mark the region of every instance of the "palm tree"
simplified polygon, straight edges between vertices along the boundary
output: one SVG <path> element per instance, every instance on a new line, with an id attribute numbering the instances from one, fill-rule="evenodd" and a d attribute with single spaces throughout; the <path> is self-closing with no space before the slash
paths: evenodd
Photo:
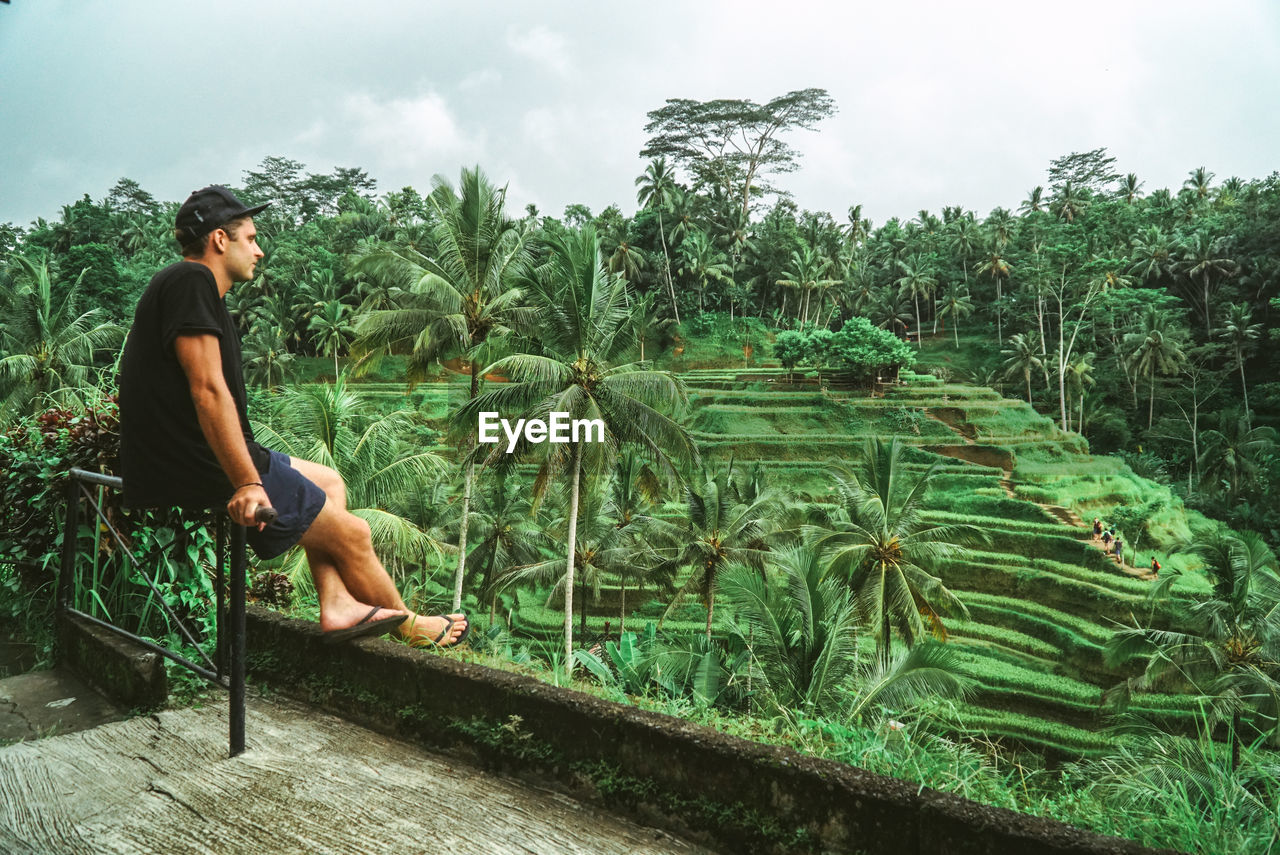
<path id="1" fill-rule="evenodd" d="M 1180 246 L 1179 269 L 1190 281 L 1200 278 L 1202 302 L 1200 307 L 1205 323 L 1206 337 L 1212 337 L 1212 309 L 1211 294 L 1222 281 L 1238 272 L 1239 266 L 1226 252 L 1224 239 L 1212 239 L 1204 232 L 1196 232 Z"/>
<path id="2" fill-rule="evenodd" d="M 795 289 L 798 293 L 797 304 L 797 316 L 802 326 L 809 322 L 809 296 L 815 290 L 823 292 L 833 286 L 839 284 L 841 280 L 824 278 L 833 263 L 830 258 L 824 258 L 808 244 L 802 241 L 798 249 L 792 251 L 789 268 L 785 274 L 787 278 L 777 280 L 776 284 L 785 288 Z M 815 321 L 820 313 L 820 308 L 815 313 Z"/>
<path id="3" fill-rule="evenodd" d="M 938 283 L 929 265 L 917 253 L 910 262 L 902 261 L 898 262 L 898 269 L 902 275 L 894 283 L 899 287 L 899 293 L 912 299 L 915 307 L 916 337 L 918 348 L 922 347 L 923 333 L 919 305 L 920 297 L 931 298 Z"/>
<path id="4" fill-rule="evenodd" d="M 1043 186 L 1036 186 L 1030 192 L 1027 199 L 1022 202 L 1018 209 L 1020 213 L 1026 214 L 1043 211 L 1047 205 L 1043 195 L 1044 191 Z"/>
<path id="5" fill-rule="evenodd" d="M 1186 358 L 1181 346 L 1181 328 L 1171 327 L 1167 315 L 1152 306 L 1147 308 L 1140 331 L 1127 334 L 1124 341 L 1128 354 L 1126 359 L 1127 365 L 1138 375 L 1147 375 L 1150 388 L 1148 431 L 1152 426 L 1154 403 L 1154 380 L 1157 373 L 1167 376 L 1177 373 Z"/>
<path id="6" fill-rule="evenodd" d="M 1076 358 L 1067 365 L 1067 384 L 1072 394 L 1078 397 L 1078 432 L 1083 434 L 1084 424 L 1084 402 L 1086 387 L 1096 385 L 1092 373 L 1094 367 L 1095 355 L 1092 351 Z"/>
<path id="7" fill-rule="evenodd" d="M 650 370 L 630 360 L 635 337 L 628 335 L 628 283 L 605 270 L 595 229 L 587 226 L 577 233 L 549 237 L 550 260 L 527 282 L 533 302 L 541 314 L 540 354 L 512 354 L 485 369 L 505 375 L 511 382 L 469 401 L 457 415 L 458 422 L 474 424 L 480 411 L 519 412 L 545 420 L 550 412 L 567 412 L 569 420 L 599 420 L 604 426 L 604 442 L 578 441 L 550 444 L 536 482 L 544 487 L 554 473 L 568 469 L 569 508 L 566 541 L 565 604 L 565 661 L 572 668 L 572 608 L 577 518 L 584 469 L 599 474 L 611 464 L 620 445 L 637 445 L 658 461 L 684 464 L 696 458 L 696 450 L 686 431 L 665 413 L 685 400 L 682 385 L 670 373 Z"/>
<path id="8" fill-rule="evenodd" d="M 1145 283 L 1156 280 L 1171 273 L 1173 269 L 1174 243 L 1158 226 L 1149 226 L 1131 239 L 1131 246 L 1133 250 L 1130 272 L 1140 276 Z"/>
<path id="9" fill-rule="evenodd" d="M 1254 343 L 1261 337 L 1264 327 L 1262 323 L 1252 324 L 1252 311 L 1247 303 L 1228 305 L 1223 326 L 1219 333 L 1219 337 L 1227 342 L 1236 360 L 1241 380 L 1245 419 L 1250 419 L 1250 412 L 1244 368 L 1245 356 L 1253 349 Z"/>
<path id="10" fill-rule="evenodd" d="M 1011 336 L 1009 349 L 1000 351 L 1006 358 L 1002 365 L 1003 375 L 1006 379 L 1021 373 L 1024 378 L 1026 386 L 1028 403 L 1032 404 L 1031 379 L 1032 369 L 1044 369 L 1044 362 L 1041 360 L 1034 333 L 1026 335 L 1019 333 Z"/>
<path id="11" fill-rule="evenodd" d="M 1224 412 L 1220 414 L 1218 429 L 1205 430 L 1201 436 L 1202 448 L 1197 464 L 1200 470 L 1202 486 L 1211 487 L 1225 487 L 1225 495 L 1228 505 L 1234 505 L 1241 492 L 1256 479 L 1261 468 L 1261 458 L 1274 452 L 1277 433 L 1272 427 L 1252 427 L 1246 416 Z"/>
<path id="12" fill-rule="evenodd" d="M 714 475 L 704 474 L 700 480 L 685 486 L 686 514 L 677 526 L 660 528 L 660 535 L 669 545 L 659 549 L 668 556 L 662 569 L 667 572 L 692 567 L 692 572 L 665 610 L 664 619 L 688 596 L 697 594 L 707 608 L 706 637 L 711 638 L 716 593 L 723 573 L 733 566 L 743 566 L 762 573 L 769 547 L 764 539 L 769 530 L 773 497 L 768 491 L 744 498 L 733 480 L 733 465 L 731 461 L 724 470 Z"/>
<path id="13" fill-rule="evenodd" d="M 813 546 L 829 557 L 829 572 L 845 580 L 855 595 L 860 616 L 873 634 L 882 663 L 890 661 L 891 629 L 896 627 L 908 647 L 929 633 L 945 641 L 946 635 L 941 612 L 956 612 L 967 616 L 967 609 L 933 572 L 945 560 L 966 554 L 965 544 L 983 539 L 980 530 L 965 524 L 928 524 L 922 518 L 922 505 L 938 464 L 934 464 L 918 479 L 908 476 L 901 458 L 905 447 L 897 437 L 889 444 L 878 438 L 867 442 L 855 469 L 842 471 L 836 478 L 836 489 L 843 512 L 830 529 L 817 528 Z"/>
<path id="14" fill-rule="evenodd" d="M 507 467 L 497 467 L 486 489 L 479 491 L 476 506 L 471 509 L 469 522 L 479 535 L 467 557 L 468 574 L 471 579 L 478 579 L 481 596 L 490 599 L 491 624 L 496 610 L 499 579 L 515 567 L 537 563 L 540 558 L 540 547 L 551 544 L 542 523 L 536 516 L 526 485 L 510 477 Z"/>
<path id="15" fill-rule="evenodd" d="M 246 381 L 254 385 L 273 389 L 283 384 L 286 377 L 286 370 L 294 359 L 294 355 L 288 351 L 286 342 L 278 329 L 266 323 L 256 324 L 242 343 L 244 372 Z"/>
<path id="16" fill-rule="evenodd" d="M 371 367 L 384 355 L 410 347 L 408 378 L 411 383 L 425 378 L 439 356 L 456 355 L 468 359 L 470 371 L 469 401 L 479 394 L 481 361 L 487 346 L 517 330 L 530 328 L 534 314 L 521 304 L 522 293 L 517 284 L 532 263 L 524 229 L 505 216 L 505 189 L 494 188 L 479 168 L 462 170 L 458 191 L 442 176 L 435 177 L 429 203 L 438 221 L 433 231 L 437 251 L 430 257 L 408 247 L 372 253 L 359 261 L 357 270 L 404 284 L 400 307 L 367 313 L 357 326 L 358 367 Z M 460 522 L 459 554 L 454 583 L 454 612 L 460 607 L 465 565 L 469 510 L 474 484 L 473 432 L 469 431 L 464 456 L 464 484 Z"/>
<path id="17" fill-rule="evenodd" d="M 959 319 L 971 315 L 975 309 L 967 289 L 962 293 L 960 283 L 955 283 L 945 291 L 937 314 L 942 317 L 949 317 L 952 321 L 956 348 L 959 349 L 958 332 Z"/>
<path id="18" fill-rule="evenodd" d="M 444 461 L 431 452 L 406 448 L 403 439 L 412 427 L 412 415 L 404 410 L 381 415 L 372 404 L 348 388 L 345 377 L 339 376 L 335 383 L 286 388 L 270 414 L 268 424 L 254 424 L 254 435 L 282 453 L 331 467 L 341 475 L 346 486 L 348 509 L 370 525 L 374 547 L 388 570 L 397 575 L 408 565 L 424 565 L 443 550 L 438 542 L 396 510 L 404 496 L 426 491 L 446 469 Z M 285 561 L 294 579 L 306 578 L 306 560 L 299 547 Z"/>
<path id="19" fill-rule="evenodd" d="M 699 297 L 699 310 L 705 312 L 705 293 L 709 281 L 726 282 L 731 281 L 731 267 L 724 254 L 715 249 L 705 232 L 699 231 L 692 232 L 680 245 L 681 264 L 679 274 L 690 276 L 696 284 Z"/>
<path id="20" fill-rule="evenodd" d="M 317 351 L 321 355 L 332 355 L 334 361 L 335 377 L 339 375 L 338 358 L 339 352 L 346 347 L 352 334 L 352 327 L 347 318 L 349 307 L 335 299 L 324 303 L 320 309 L 313 314 L 308 324 L 308 329 L 313 332 L 313 338 Z"/>
<path id="21" fill-rule="evenodd" d="M 665 277 L 676 325 L 680 323 L 671 271 L 671 261 L 665 233 L 664 213 L 672 204 L 678 188 L 668 169 L 665 157 L 659 157 L 650 162 L 644 174 L 635 180 L 635 185 L 639 188 L 637 192 L 637 201 L 642 207 L 656 209 L 659 217 L 660 239 L 663 250 L 665 265 Z"/>
<path id="22" fill-rule="evenodd" d="M 1002 295 L 1002 283 L 1008 279 L 1011 272 L 1011 267 L 1004 257 L 999 242 L 995 241 L 988 250 L 986 258 L 978 269 L 976 273 L 989 275 L 995 284 L 996 296 L 995 300 L 997 321 L 998 345 L 1003 346 L 1002 325 L 1003 304 Z"/>
<path id="23" fill-rule="evenodd" d="M 1124 702 L 1132 693 L 1168 687 L 1196 692 L 1208 701 L 1209 725 L 1230 720 L 1233 770 L 1238 766 L 1244 719 L 1255 730 L 1269 735 L 1272 746 L 1280 744 L 1280 608 L 1280 583 L 1274 555 L 1259 535 L 1249 532 L 1238 535 L 1214 534 L 1196 544 L 1191 551 L 1200 558 L 1214 588 L 1210 595 L 1182 608 L 1172 624 L 1179 629 L 1161 630 L 1139 627 L 1127 628 L 1116 633 L 1105 647 L 1108 666 L 1122 665 L 1135 659 L 1147 660 L 1143 674 L 1112 690 L 1112 697 Z M 1160 593 L 1166 592 L 1181 576 L 1174 570 L 1162 582 Z"/>
<path id="24" fill-rule="evenodd" d="M 1081 216 L 1090 203 L 1088 191 L 1068 182 L 1057 189 L 1050 203 L 1050 210 L 1067 223 L 1073 223 L 1075 219 Z"/>
<path id="25" fill-rule="evenodd" d="M 79 275 L 59 304 L 53 293 L 53 284 L 47 262 L 36 262 L 15 254 L 11 262 L 16 268 L 12 277 L 12 287 L 0 289 L 0 425 L 29 409 L 33 401 L 44 395 L 57 395 L 93 385 L 92 376 L 97 356 L 120 346 L 125 332 L 120 326 L 105 319 L 101 310 L 95 308 L 81 314 L 76 313 L 77 292 L 84 273 Z"/>
<path id="26" fill-rule="evenodd" d="M 1211 192 L 1211 184 L 1214 174 L 1202 166 L 1190 171 L 1188 179 L 1183 183 L 1183 188 L 1192 191 L 1197 200 L 1202 201 L 1206 200 Z"/>
<path id="27" fill-rule="evenodd" d="M 652 291 L 634 297 L 630 310 L 630 320 L 639 348 L 639 358 L 642 362 L 646 360 L 646 344 L 662 335 L 675 322 L 670 318 L 659 317 L 655 304 L 657 295 Z"/>
<path id="28" fill-rule="evenodd" d="M 1122 180 L 1117 192 L 1117 196 L 1128 204 L 1133 205 L 1140 196 L 1140 192 L 1144 182 L 1140 181 L 1135 173 L 1128 173 Z"/>

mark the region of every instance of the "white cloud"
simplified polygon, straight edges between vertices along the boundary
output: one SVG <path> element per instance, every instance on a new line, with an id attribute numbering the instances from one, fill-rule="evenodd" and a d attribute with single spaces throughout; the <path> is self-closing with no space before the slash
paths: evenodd
<path id="1" fill-rule="evenodd" d="M 467 75 L 458 85 L 458 89 L 464 91 L 495 85 L 501 82 L 502 76 L 495 68 L 485 68 Z"/>
<path id="2" fill-rule="evenodd" d="M 572 64 L 569 54 L 569 43 L 565 36 L 542 25 L 537 25 L 528 30 L 508 29 L 506 39 L 508 47 L 515 53 L 530 59 L 543 66 L 562 77 L 568 77 L 572 69 Z"/>
<path id="3" fill-rule="evenodd" d="M 452 156 L 474 157 L 478 146 L 463 133 L 444 98 L 434 92 L 413 98 L 396 98 L 380 101 L 368 94 L 349 95 L 342 103 L 343 129 L 360 148 L 368 151 L 383 164 L 394 168 L 413 167 L 438 161 L 441 157 Z"/>

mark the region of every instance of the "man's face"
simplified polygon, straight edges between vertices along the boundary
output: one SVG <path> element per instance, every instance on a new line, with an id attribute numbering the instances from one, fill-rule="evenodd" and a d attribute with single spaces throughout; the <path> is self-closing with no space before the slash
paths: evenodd
<path id="1" fill-rule="evenodd" d="M 242 223 L 233 240 L 229 238 L 225 255 L 225 266 L 233 282 L 244 282 L 253 280 L 255 264 L 265 255 L 256 240 L 256 227 L 250 217 Z"/>

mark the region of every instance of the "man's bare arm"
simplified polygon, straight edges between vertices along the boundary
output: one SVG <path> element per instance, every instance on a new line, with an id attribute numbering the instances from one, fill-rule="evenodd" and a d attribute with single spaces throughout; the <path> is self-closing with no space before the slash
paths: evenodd
<path id="1" fill-rule="evenodd" d="M 226 507 L 233 521 L 243 525 L 256 525 L 253 517 L 256 507 L 270 507 L 270 500 L 262 487 L 254 484 L 261 480 L 245 442 L 234 400 L 222 374 L 219 338 L 211 334 L 178 335 L 174 343 L 175 354 L 187 377 L 198 420 L 205 438 L 234 487 L 238 487 Z"/>

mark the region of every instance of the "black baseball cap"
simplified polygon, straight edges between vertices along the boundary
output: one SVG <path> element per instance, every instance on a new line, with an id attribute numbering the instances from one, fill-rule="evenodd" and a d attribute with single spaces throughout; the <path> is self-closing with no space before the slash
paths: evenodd
<path id="1" fill-rule="evenodd" d="M 243 204 L 228 188 L 218 185 L 212 185 L 193 192 L 179 209 L 175 221 L 175 228 L 192 240 L 198 239 L 229 222 L 243 217 L 255 215 L 268 207 L 270 203 L 249 207 Z"/>

